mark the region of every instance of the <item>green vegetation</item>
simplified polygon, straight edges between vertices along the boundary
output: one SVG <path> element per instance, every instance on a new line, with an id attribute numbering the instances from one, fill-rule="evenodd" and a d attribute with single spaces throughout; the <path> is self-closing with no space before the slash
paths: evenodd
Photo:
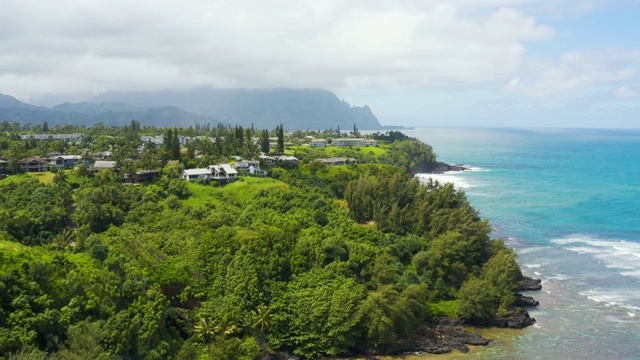
<path id="1" fill-rule="evenodd" d="M 502 241 L 490 239 L 490 225 L 473 209 L 463 193 L 449 185 L 419 184 L 410 171 L 436 161 L 430 147 L 410 138 L 381 148 L 339 149 L 345 157 L 357 153 L 358 165 L 328 166 L 305 158 L 338 156 L 335 149 L 294 148 L 302 164 L 270 169 L 272 178 L 244 177 L 227 185 L 190 183 L 177 179 L 178 169 L 207 161 L 192 157 L 193 149 L 177 155 L 173 139 L 166 149 L 144 150 L 139 163 L 147 166 L 178 157 L 178 162 L 168 166 L 155 183 L 138 186 L 121 184 L 122 175 L 105 169 L 96 174 L 58 171 L 43 176 L 51 181 L 15 174 L 0 183 L 0 357 L 25 356 L 70 359 L 194 359 L 258 359 L 268 352 L 285 351 L 308 358 L 359 353 L 397 341 L 433 316 L 459 316 L 476 322 L 512 311 L 516 281 L 521 275 L 513 253 Z M 227 130 L 226 151 L 214 147 L 206 157 L 219 158 L 236 151 L 252 152 L 244 130 L 239 128 Z M 139 128 L 134 124 L 120 132 L 131 144 L 138 140 Z M 18 146 L 10 139 L 7 148 Z M 195 144 L 204 150 L 208 144 Z"/>

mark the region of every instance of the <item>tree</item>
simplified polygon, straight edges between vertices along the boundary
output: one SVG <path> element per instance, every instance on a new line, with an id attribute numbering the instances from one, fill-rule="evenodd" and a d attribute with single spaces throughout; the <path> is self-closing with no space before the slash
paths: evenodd
<path id="1" fill-rule="evenodd" d="M 46 133 L 46 131 L 47 133 L 49 129 L 47 121 L 44 121 L 42 127 L 42 131 Z"/>
<path id="2" fill-rule="evenodd" d="M 279 154 L 283 154 L 284 152 L 284 130 L 282 122 L 276 129 L 277 137 L 277 153 Z"/>
<path id="3" fill-rule="evenodd" d="M 64 229 L 64 230 L 54 237 L 53 243 L 61 250 L 64 251 L 69 245 L 71 243 L 72 235 L 71 231 L 67 229 Z"/>
<path id="4" fill-rule="evenodd" d="M 270 147 L 269 143 L 270 143 L 269 139 L 269 135 L 268 130 L 264 129 L 261 134 L 260 141 L 261 152 L 265 153 L 265 154 L 269 153 Z"/>
<path id="5" fill-rule="evenodd" d="M 493 317 L 497 313 L 499 300 L 495 294 L 492 286 L 489 281 L 480 279 L 475 277 L 472 277 L 462 285 L 459 291 L 459 304 L 458 313 L 462 318 L 474 321 L 482 321 Z"/>
<path id="6" fill-rule="evenodd" d="M 263 335 L 272 325 L 273 320 L 273 316 L 271 315 L 270 310 L 265 305 L 261 304 L 254 310 L 251 313 L 253 323 L 252 326 L 255 329 L 259 329 Z"/>
<path id="7" fill-rule="evenodd" d="M 177 129 L 174 128 L 173 134 L 173 138 L 171 144 L 171 160 L 180 160 L 181 158 L 180 150 L 181 146 L 179 138 Z"/>
<path id="8" fill-rule="evenodd" d="M 107 360 L 114 358 L 106 353 L 101 344 L 105 337 L 105 333 L 99 323 L 84 321 L 69 328 L 69 348 L 60 352 L 59 357 L 63 360 L 82 360 L 86 359 Z"/>

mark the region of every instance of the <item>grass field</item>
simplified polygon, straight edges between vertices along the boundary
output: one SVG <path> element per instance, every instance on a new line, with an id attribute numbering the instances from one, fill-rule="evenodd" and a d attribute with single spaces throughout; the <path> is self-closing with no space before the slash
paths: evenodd
<path id="1" fill-rule="evenodd" d="M 189 198 L 183 201 L 183 205 L 188 205 L 194 207 L 203 207 L 210 204 L 217 206 L 221 204 L 225 198 L 232 198 L 237 201 L 244 202 L 253 199 L 257 193 L 261 190 L 277 187 L 286 187 L 287 185 L 271 178 L 247 177 L 240 177 L 239 180 L 232 183 L 220 186 L 214 186 L 213 184 L 205 185 L 198 183 L 189 183 L 188 187 L 192 194 Z"/>
<path id="2" fill-rule="evenodd" d="M 323 148 L 312 148 L 304 146 L 294 146 L 288 147 L 286 152 L 290 155 L 292 155 L 296 152 L 301 152 L 303 153 L 311 151 L 318 153 L 323 154 L 322 156 L 327 157 L 339 157 L 346 152 L 351 151 L 358 153 L 365 154 L 369 154 L 378 157 L 383 155 L 388 152 L 388 147 L 383 145 L 375 147 L 374 146 L 366 147 L 335 147 L 331 146 Z"/>
<path id="3" fill-rule="evenodd" d="M 16 175 L 12 175 L 0 181 L 0 186 L 3 185 L 15 183 L 19 183 L 24 182 L 32 178 L 35 178 L 45 184 L 48 184 L 54 181 L 53 180 L 54 174 L 50 172 L 32 172 L 26 173 Z"/>

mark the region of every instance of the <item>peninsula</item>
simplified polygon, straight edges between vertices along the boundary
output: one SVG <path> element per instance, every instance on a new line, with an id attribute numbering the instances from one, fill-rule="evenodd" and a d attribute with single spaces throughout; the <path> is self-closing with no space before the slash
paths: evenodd
<path id="1" fill-rule="evenodd" d="M 282 125 L 273 130 L 236 127 L 154 128 L 133 121 L 125 127 L 98 126 L 83 128 L 67 125 L 12 128 L 9 122 L 0 123 L 1 170 L 5 178 L 0 181 L 0 356 L 105 358 L 175 358 L 246 359 L 385 354 L 409 349 L 436 352 L 465 349 L 465 344 L 480 344 L 486 341 L 459 328 L 464 324 L 522 327 L 533 323 L 521 306 L 533 304 L 517 290 L 532 284 L 523 277 L 513 252 L 499 239 L 490 239 L 491 227 L 452 184 L 420 183 L 412 175 L 422 169 L 439 167 L 432 147 L 395 131 L 366 137 L 355 128 L 348 133 L 334 130 L 285 132 Z"/>

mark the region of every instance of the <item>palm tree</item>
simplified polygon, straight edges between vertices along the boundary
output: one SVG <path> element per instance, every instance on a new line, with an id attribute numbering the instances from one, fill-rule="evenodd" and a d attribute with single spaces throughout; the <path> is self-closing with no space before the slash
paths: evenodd
<path id="1" fill-rule="evenodd" d="M 215 323 L 215 321 L 205 318 L 201 318 L 198 323 L 194 326 L 193 330 L 196 335 L 198 339 L 202 339 L 207 345 L 208 356 L 211 357 L 211 342 L 215 336 L 220 332 L 220 326 Z"/>
<path id="2" fill-rule="evenodd" d="M 264 335 L 266 331 L 272 326 L 273 321 L 273 317 L 270 312 L 270 310 L 264 305 L 259 305 L 253 312 L 252 310 L 253 326 L 254 329 L 260 329 L 262 334 Z"/>
<path id="3" fill-rule="evenodd" d="M 64 230 L 54 237 L 53 242 L 60 250 L 64 251 L 66 248 L 71 242 L 72 236 L 72 232 L 68 229 L 64 229 Z"/>

